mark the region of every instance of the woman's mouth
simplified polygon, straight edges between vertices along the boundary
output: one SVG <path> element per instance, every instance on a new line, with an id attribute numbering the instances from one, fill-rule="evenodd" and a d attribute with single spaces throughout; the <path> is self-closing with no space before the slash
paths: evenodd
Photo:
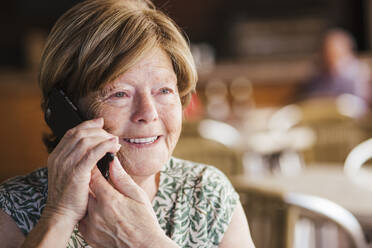
<path id="1" fill-rule="evenodd" d="M 146 145 L 151 144 L 159 140 L 160 136 L 153 136 L 151 137 L 135 138 L 124 138 L 124 142 L 125 141 L 131 144 L 138 145 Z"/>

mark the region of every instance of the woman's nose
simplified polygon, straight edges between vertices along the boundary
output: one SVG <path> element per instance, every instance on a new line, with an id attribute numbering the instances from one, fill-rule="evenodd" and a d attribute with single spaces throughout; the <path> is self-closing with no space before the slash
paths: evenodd
<path id="1" fill-rule="evenodd" d="M 148 123 L 154 121 L 158 119 L 158 114 L 156 106 L 151 96 L 147 95 L 141 95 L 143 96 L 138 96 L 135 100 L 135 104 L 133 104 L 134 108 L 135 108 L 132 115 L 132 121 L 135 122 L 139 122 Z"/>

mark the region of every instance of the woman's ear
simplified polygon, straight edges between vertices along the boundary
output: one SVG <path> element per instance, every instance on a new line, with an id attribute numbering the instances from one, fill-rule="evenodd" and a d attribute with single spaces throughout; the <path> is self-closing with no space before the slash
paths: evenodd
<path id="1" fill-rule="evenodd" d="M 191 94 L 190 100 L 187 106 L 183 108 L 183 120 L 193 121 L 202 119 L 204 113 L 203 106 L 196 92 L 195 92 Z"/>

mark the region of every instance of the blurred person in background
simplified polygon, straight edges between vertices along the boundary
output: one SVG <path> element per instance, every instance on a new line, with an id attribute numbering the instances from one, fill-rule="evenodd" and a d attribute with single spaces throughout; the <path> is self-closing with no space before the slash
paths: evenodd
<path id="1" fill-rule="evenodd" d="M 371 90 L 371 79 L 370 70 L 367 64 L 364 63 L 357 58 L 354 52 L 356 45 L 351 35 L 345 31 L 340 29 L 332 29 L 326 33 L 322 42 L 321 61 L 317 67 L 316 71 L 312 77 L 303 84 L 298 94 L 300 100 L 311 98 L 324 97 L 336 97 L 343 94 L 351 94 L 360 98 L 368 105 L 371 104 L 372 97 Z"/>
<path id="2" fill-rule="evenodd" d="M 0 186 L 0 237 L 1 247 L 224 247 L 254 247 L 251 239 L 247 221 L 237 193 L 224 175 L 214 167 L 174 158 L 172 154 L 180 135 L 182 123 L 182 111 L 187 105 L 195 88 L 197 77 L 194 62 L 187 42 L 175 24 L 148 0 L 90 0 L 80 3 L 68 11 L 57 21 L 48 38 L 43 54 L 40 69 L 39 82 L 42 92 L 42 109 L 46 114 L 52 88 L 62 89 L 75 104 L 86 121 L 69 130 L 60 140 L 55 134 L 45 138 L 45 143 L 50 153 L 46 168 L 38 169 L 30 174 L 9 179 Z M 109 179 L 105 179 L 96 166 L 97 162 L 108 152 L 116 154 L 109 166 Z"/>

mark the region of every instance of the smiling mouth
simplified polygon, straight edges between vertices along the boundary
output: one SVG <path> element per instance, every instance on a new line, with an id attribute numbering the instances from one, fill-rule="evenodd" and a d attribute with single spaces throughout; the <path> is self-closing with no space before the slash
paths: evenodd
<path id="1" fill-rule="evenodd" d="M 124 142 L 125 141 L 132 144 L 149 144 L 153 143 L 158 140 L 160 136 L 152 136 L 154 137 L 138 138 L 124 138 Z"/>

